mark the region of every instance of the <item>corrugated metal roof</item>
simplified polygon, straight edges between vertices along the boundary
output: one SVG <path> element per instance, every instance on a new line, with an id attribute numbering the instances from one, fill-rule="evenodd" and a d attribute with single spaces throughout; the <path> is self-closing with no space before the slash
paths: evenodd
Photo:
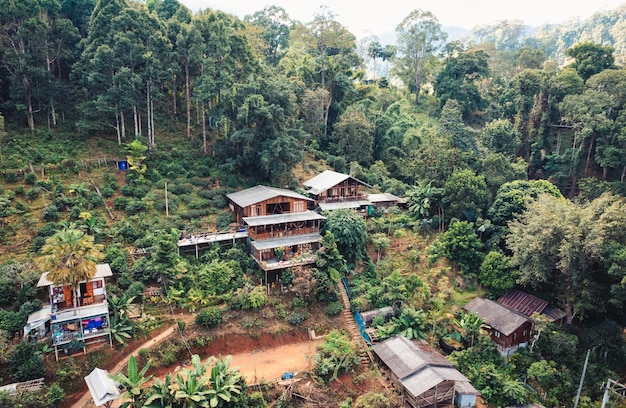
<path id="1" fill-rule="evenodd" d="M 300 194 L 289 190 L 260 185 L 233 193 L 227 194 L 227 198 L 242 208 L 247 207 L 253 204 L 267 200 L 275 197 L 282 196 L 309 201 L 313 201 L 313 200 Z"/>
<path id="2" fill-rule="evenodd" d="M 455 389 L 457 383 L 465 385 L 462 387 L 458 387 L 466 391 L 464 394 L 478 394 L 478 392 L 471 384 L 465 376 L 453 367 L 436 367 L 430 366 L 418 371 L 418 372 L 403 380 L 402 383 L 407 390 L 415 397 L 420 395 L 432 388 L 445 381 L 455 381 Z"/>
<path id="3" fill-rule="evenodd" d="M 325 170 L 325 171 L 306 181 L 303 184 L 311 194 L 317 195 L 350 178 L 363 185 L 370 188 L 373 187 L 368 184 L 349 175 L 329 170 Z"/>
<path id="4" fill-rule="evenodd" d="M 368 206 L 373 204 L 369 201 L 363 200 L 357 200 L 353 201 L 347 201 L 325 202 L 319 202 L 318 204 L 321 210 L 328 211 L 345 208 L 355 209 L 364 206 Z"/>
<path id="5" fill-rule="evenodd" d="M 310 243 L 319 242 L 322 240 L 322 236 L 316 233 L 314 234 L 309 234 L 278 238 L 274 239 L 270 239 L 258 241 L 252 241 L 251 246 L 257 250 L 262 250 L 295 245 L 300 245 Z"/>
<path id="6" fill-rule="evenodd" d="M 308 211 L 293 213 L 277 214 L 264 216 L 244 217 L 243 221 L 249 226 L 271 225 L 290 222 L 296 222 L 318 220 L 323 220 L 327 218 L 313 211 L 307 210 Z"/>
<path id="7" fill-rule="evenodd" d="M 112 276 L 112 273 L 109 263 L 102 264 L 96 264 L 96 273 L 92 279 L 92 280 L 98 278 L 108 277 Z M 48 272 L 44 272 L 41 276 L 37 284 L 37 287 L 42 287 L 49 286 L 54 284 L 53 282 L 47 279 Z"/>
<path id="8" fill-rule="evenodd" d="M 534 313 L 541 313 L 550 302 L 539 298 L 531 294 L 522 291 L 518 289 L 512 289 L 500 297 L 497 302 L 510 307 L 515 310 L 527 316 L 530 316 Z"/>
<path id="9" fill-rule="evenodd" d="M 423 348 L 403 336 L 395 336 L 373 346 L 373 350 L 385 364 L 401 381 L 406 390 L 416 397 L 420 395 L 444 381 L 453 381 L 459 393 L 476 395 L 480 394 L 464 375 L 454 368 L 453 364 L 440 354 L 431 348 L 424 342 Z"/>
<path id="10" fill-rule="evenodd" d="M 554 322 L 562 319 L 566 317 L 566 313 L 562 310 L 558 308 L 553 305 L 549 304 L 542 312 L 542 315 L 546 316 L 549 322 Z"/>
<path id="11" fill-rule="evenodd" d="M 121 395 L 118 384 L 110 378 L 107 371 L 96 367 L 88 376 L 84 377 L 84 379 L 89 389 L 93 400 L 96 406 L 100 406 L 105 404 L 110 401 L 118 399 Z"/>
<path id="12" fill-rule="evenodd" d="M 529 317 L 534 313 L 540 313 L 548 318 L 549 322 L 553 322 L 559 320 L 566 316 L 566 313 L 562 310 L 552 305 L 547 301 L 525 292 L 518 289 L 513 289 L 500 297 L 497 301 L 502 304 L 508 306 L 517 311 Z"/>
<path id="13" fill-rule="evenodd" d="M 401 198 L 390 193 L 377 193 L 373 194 L 368 194 L 367 198 L 369 202 L 375 203 L 386 202 L 390 202 L 405 203 L 406 201 L 405 199 Z"/>
<path id="14" fill-rule="evenodd" d="M 486 299 L 476 298 L 464 305 L 465 309 L 476 314 L 482 319 L 484 323 L 507 336 L 514 332 L 514 331 L 525 323 L 530 321 L 528 317 L 508 307 L 497 302 Z"/>
<path id="15" fill-rule="evenodd" d="M 403 379 L 428 365 L 435 365 L 452 366 L 452 364 L 442 356 L 424 352 L 418 348 L 415 344 L 406 338 L 401 336 L 395 336 L 373 346 L 373 350 L 378 356 L 398 378 Z"/>

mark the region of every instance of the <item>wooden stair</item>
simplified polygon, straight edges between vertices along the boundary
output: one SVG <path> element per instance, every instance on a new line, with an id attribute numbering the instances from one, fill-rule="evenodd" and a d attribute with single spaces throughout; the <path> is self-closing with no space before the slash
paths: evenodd
<path id="1" fill-rule="evenodd" d="M 342 312 L 346 327 L 354 344 L 356 345 L 361 365 L 367 366 L 374 361 L 369 347 L 361 335 L 357 324 L 351 311 L 349 298 L 344 287 L 340 284 L 339 290 L 344 308 Z"/>

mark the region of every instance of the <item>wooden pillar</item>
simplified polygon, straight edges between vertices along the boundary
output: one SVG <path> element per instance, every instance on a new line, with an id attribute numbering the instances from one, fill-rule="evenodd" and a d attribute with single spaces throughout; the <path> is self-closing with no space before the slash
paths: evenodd
<path id="1" fill-rule="evenodd" d="M 199 252 L 198 245 L 197 241 L 195 245 L 195 249 L 196 259 L 200 258 L 199 257 Z"/>

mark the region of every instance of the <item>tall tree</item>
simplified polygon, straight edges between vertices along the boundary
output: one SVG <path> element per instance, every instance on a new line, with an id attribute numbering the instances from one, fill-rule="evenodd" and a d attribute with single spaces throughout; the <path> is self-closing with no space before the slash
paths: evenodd
<path id="1" fill-rule="evenodd" d="M 611 289 L 606 286 L 623 279 L 624 273 L 610 277 L 602 263 L 607 249 L 613 245 L 623 245 L 626 241 L 625 226 L 626 201 L 606 193 L 600 197 L 588 203 L 577 204 L 563 199 L 546 195 L 540 196 L 538 200 L 529 204 L 526 211 L 516 220 L 509 224 L 510 233 L 507 239 L 508 246 L 513 253 L 512 261 L 519 269 L 518 283 L 552 291 L 566 312 L 568 324 L 577 316 L 584 318 L 586 313 L 604 313 L 611 296 Z"/>
<path id="2" fill-rule="evenodd" d="M 325 231 L 330 231 L 336 239 L 337 247 L 339 251 L 344 257 L 350 266 L 359 261 L 365 259 L 366 253 L 367 232 L 365 222 L 362 217 L 357 214 L 351 209 L 339 209 L 331 211 L 327 215 L 327 219 L 324 227 Z"/>
<path id="3" fill-rule="evenodd" d="M 77 307 L 77 292 L 81 282 L 90 280 L 96 274 L 96 261 L 103 256 L 103 245 L 94 243 L 94 238 L 79 230 L 68 228 L 59 231 L 47 239 L 41 250 L 42 256 L 36 259 L 40 269 L 48 272 L 48 279 L 56 285 L 69 285 L 73 292 L 74 307 Z"/>
<path id="4" fill-rule="evenodd" d="M 363 165 L 369 165 L 372 161 L 372 150 L 374 138 L 373 134 L 374 130 L 374 126 L 361 109 L 351 107 L 344 112 L 334 126 L 332 137 L 333 145 L 336 147 L 332 150 L 339 156 L 343 156 L 347 162 L 356 161 Z"/>
<path id="5" fill-rule="evenodd" d="M 337 102 L 339 95 L 338 91 L 351 76 L 354 68 L 360 65 L 360 59 L 356 51 L 355 36 L 337 21 L 334 14 L 326 7 L 322 7 L 315 15 L 313 20 L 305 26 L 298 26 L 292 34 L 293 47 L 302 49 L 312 57 L 314 72 L 318 73 L 316 82 L 323 89 L 327 91 L 327 98 L 324 102 L 324 136 L 326 136 L 330 125 L 331 105 Z"/>
<path id="6" fill-rule="evenodd" d="M 613 55 L 614 47 L 595 44 L 591 42 L 582 42 L 566 50 L 566 56 L 574 58 L 573 67 L 583 79 L 585 81 L 593 75 L 597 74 L 606 69 L 613 68 L 615 60 Z"/>
<path id="7" fill-rule="evenodd" d="M 436 54 L 445 41 L 447 37 L 436 17 L 430 11 L 414 10 L 396 27 L 396 33 L 398 40 L 398 54 L 396 64 L 399 73 L 407 85 L 411 85 L 415 92 L 415 104 L 419 105 L 419 96 L 421 87 L 433 72 L 437 62 Z"/>
<path id="8" fill-rule="evenodd" d="M 449 99 L 443 107 L 439 121 L 440 122 L 439 135 L 447 139 L 452 147 L 458 149 L 463 152 L 478 154 L 478 147 L 476 137 L 477 131 L 470 127 L 465 125 L 462 118 L 462 111 L 458 102 L 453 99 Z"/>
<path id="9" fill-rule="evenodd" d="M 289 42 L 289 34 L 294 24 L 284 9 L 280 7 L 272 5 L 273 6 L 267 6 L 260 11 L 244 18 L 244 21 L 248 22 L 260 28 L 260 36 L 264 45 L 264 54 L 266 63 L 272 66 L 276 66 L 288 48 Z"/>
<path id="10" fill-rule="evenodd" d="M 440 235 L 439 239 L 428 248 L 429 257 L 429 261 L 433 262 L 443 256 L 456 264 L 462 273 L 468 276 L 474 276 L 479 272 L 479 268 L 485 256 L 482 251 L 483 245 L 475 231 L 474 225 L 466 221 L 460 221 L 452 224 L 447 231 Z"/>
<path id="11" fill-rule="evenodd" d="M 257 177 L 258 179 L 288 182 L 290 170 L 301 160 L 301 154 L 299 141 L 304 135 L 296 126 L 296 97 L 289 81 L 282 80 L 280 76 L 273 77 L 261 78 L 240 87 L 235 98 L 235 102 L 238 107 L 234 120 L 236 129 L 227 141 L 229 165 L 244 174 Z"/>
<path id="12" fill-rule="evenodd" d="M 434 84 L 435 91 L 439 97 L 440 105 L 443 107 L 449 99 L 455 99 L 459 104 L 464 115 L 476 110 L 481 110 L 485 108 L 487 101 L 482 96 L 478 88 L 478 83 L 488 75 L 488 56 L 486 52 L 482 50 L 468 52 L 463 52 L 456 56 L 450 57 L 445 60 L 443 69 L 439 73 Z"/>

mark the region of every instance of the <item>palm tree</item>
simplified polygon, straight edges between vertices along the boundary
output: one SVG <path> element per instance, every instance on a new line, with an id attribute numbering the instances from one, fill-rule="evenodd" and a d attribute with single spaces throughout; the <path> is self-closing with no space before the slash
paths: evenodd
<path id="1" fill-rule="evenodd" d="M 73 293 L 73 304 L 75 309 L 77 305 L 77 293 L 80 283 L 92 279 L 96 272 L 96 260 L 103 256 L 102 250 L 104 246 L 100 244 L 95 244 L 93 236 L 87 235 L 82 231 L 72 228 L 66 228 L 57 232 L 47 239 L 41 250 L 42 256 L 37 261 L 39 268 L 48 272 L 47 278 L 56 285 L 69 285 Z"/>

